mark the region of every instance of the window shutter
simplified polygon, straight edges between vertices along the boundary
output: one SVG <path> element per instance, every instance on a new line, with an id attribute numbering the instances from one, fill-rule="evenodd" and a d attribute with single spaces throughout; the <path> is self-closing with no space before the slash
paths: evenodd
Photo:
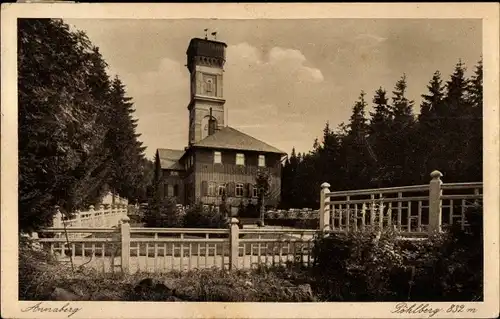
<path id="1" fill-rule="evenodd" d="M 202 196 L 208 196 L 208 186 L 207 181 L 202 181 L 201 186 L 201 192 Z"/>
<path id="2" fill-rule="evenodd" d="M 253 198 L 253 191 L 254 185 L 252 183 L 248 183 L 248 187 L 249 197 L 252 198 Z"/>
<path id="3" fill-rule="evenodd" d="M 228 190 L 227 190 L 229 198 L 230 197 L 234 197 L 235 195 L 235 184 L 234 182 L 230 182 L 228 185 Z"/>
<path id="4" fill-rule="evenodd" d="M 163 193 L 163 197 L 167 197 L 168 195 L 168 185 L 166 182 L 164 185 Z"/>

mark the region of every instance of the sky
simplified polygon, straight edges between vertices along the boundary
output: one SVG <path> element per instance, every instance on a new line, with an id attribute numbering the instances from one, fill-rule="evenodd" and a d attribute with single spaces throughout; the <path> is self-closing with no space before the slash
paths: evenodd
<path id="1" fill-rule="evenodd" d="M 204 36 L 204 28 L 217 32 L 217 40 L 227 43 L 224 83 L 224 94 L 228 125 L 289 153 L 294 146 L 297 152 L 311 151 L 315 138 L 320 138 L 326 122 L 333 128 L 348 120 L 354 103 L 362 90 L 366 92 L 370 110 L 374 91 L 380 87 L 385 88 L 390 96 L 396 82 L 405 73 L 408 84 L 407 97 L 415 101 L 415 113 L 418 113 L 421 97 L 434 72 L 439 69 L 446 81 L 460 58 L 466 66 L 468 75 L 472 73 L 482 51 L 481 20 L 451 19 L 348 19 L 257 20 L 175 19 L 158 20 L 150 19 L 123 20 L 117 19 L 65 19 L 72 28 L 84 31 L 94 45 L 98 47 L 108 66 L 110 76 L 118 75 L 126 87 L 127 95 L 133 98 L 141 141 L 146 145 L 146 157 L 152 158 L 157 148 L 184 149 L 188 141 L 189 72 L 186 67 L 186 50 L 191 38 Z"/>

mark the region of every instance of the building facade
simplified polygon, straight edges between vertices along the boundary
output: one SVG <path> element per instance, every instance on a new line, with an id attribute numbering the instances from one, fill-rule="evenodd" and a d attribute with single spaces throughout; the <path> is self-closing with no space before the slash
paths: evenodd
<path id="1" fill-rule="evenodd" d="M 174 197 L 180 204 L 187 205 L 200 201 L 205 204 L 220 204 L 223 197 L 234 212 L 241 204 L 257 203 L 257 191 L 255 179 L 259 170 L 267 171 L 270 177 L 270 189 L 265 200 L 267 205 L 274 206 L 279 204 L 281 185 L 281 164 L 287 153 L 226 125 L 225 118 L 225 100 L 223 96 L 223 78 L 226 43 L 196 38 L 191 40 L 187 52 L 187 67 L 190 73 L 190 101 L 188 105 L 189 117 L 189 136 L 188 145 L 184 150 L 158 149 L 155 158 L 156 174 L 162 197 Z"/>

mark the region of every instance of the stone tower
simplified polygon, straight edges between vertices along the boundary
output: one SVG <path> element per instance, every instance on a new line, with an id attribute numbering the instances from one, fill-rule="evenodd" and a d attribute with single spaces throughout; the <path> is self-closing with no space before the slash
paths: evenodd
<path id="1" fill-rule="evenodd" d="M 209 123 L 217 129 L 224 127 L 224 106 L 225 100 L 223 97 L 223 68 L 225 61 L 225 51 L 227 46 L 225 43 L 207 39 L 193 38 L 190 42 L 187 52 L 187 67 L 190 73 L 190 101 L 188 106 L 189 114 L 189 145 L 196 143 L 214 131 L 209 129 Z M 210 123 L 210 114 L 212 113 L 212 122 Z"/>

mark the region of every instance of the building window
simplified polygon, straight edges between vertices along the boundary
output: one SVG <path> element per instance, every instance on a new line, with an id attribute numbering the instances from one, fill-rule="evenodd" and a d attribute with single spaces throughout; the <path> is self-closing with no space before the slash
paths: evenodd
<path id="1" fill-rule="evenodd" d="M 244 189 L 244 185 L 242 184 L 236 184 L 235 189 L 235 195 L 238 197 L 242 197 L 243 195 Z"/>
<path id="2" fill-rule="evenodd" d="M 264 167 L 266 166 L 265 161 L 265 155 L 259 155 L 258 162 L 258 166 L 260 167 Z"/>
<path id="3" fill-rule="evenodd" d="M 252 193 L 252 197 L 258 197 L 258 188 L 255 186 L 253 186 Z"/>
<path id="4" fill-rule="evenodd" d="M 214 154 L 214 163 L 222 163 L 222 159 L 221 152 L 215 151 Z"/>
<path id="5" fill-rule="evenodd" d="M 173 185 L 168 185 L 167 190 L 167 196 L 169 197 L 173 197 L 174 195 L 174 189 Z"/>
<path id="6" fill-rule="evenodd" d="M 209 78 L 207 79 L 206 80 L 206 92 L 210 92 L 209 93 L 213 92 L 213 79 Z"/>
<path id="7" fill-rule="evenodd" d="M 218 195 L 216 193 L 216 184 L 212 182 L 211 181 L 208 185 L 208 196 L 214 196 Z"/>
<path id="8" fill-rule="evenodd" d="M 176 185 L 178 184 L 174 185 L 173 190 L 173 196 L 176 197 L 178 196 L 178 185 Z"/>
<path id="9" fill-rule="evenodd" d="M 169 174 L 172 176 L 177 176 L 180 174 L 176 171 L 173 171 Z"/>
<path id="10" fill-rule="evenodd" d="M 166 197 L 168 196 L 168 184 L 164 184 L 164 189 L 163 196 Z"/>
<path id="11" fill-rule="evenodd" d="M 245 165 L 245 158 L 244 154 L 240 153 L 237 153 L 236 156 L 236 165 Z"/>
<path id="12" fill-rule="evenodd" d="M 225 184 L 222 184 L 218 186 L 218 196 L 223 196 L 224 194 L 225 196 L 226 188 Z"/>

